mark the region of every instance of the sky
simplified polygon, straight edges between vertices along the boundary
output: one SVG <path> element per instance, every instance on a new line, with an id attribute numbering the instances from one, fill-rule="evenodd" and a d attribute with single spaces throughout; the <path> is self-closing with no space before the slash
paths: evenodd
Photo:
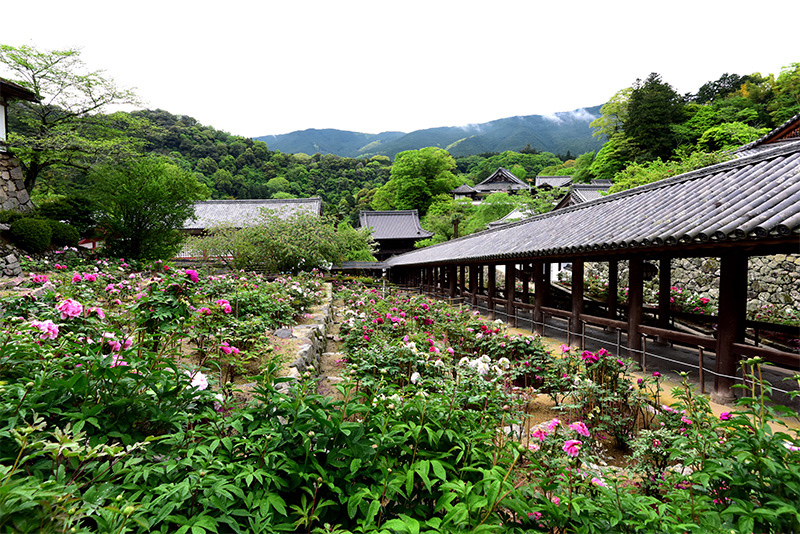
<path id="1" fill-rule="evenodd" d="M 373 133 L 475 124 L 518 115 L 544 115 L 602 104 L 620 90 L 656 71 L 682 95 L 724 74 L 779 73 L 783 67 L 800 61 L 795 29 L 800 7 L 798 0 L 775 0 L 738 6 L 728 0 L 623 1 L 619 0 L 496 0 L 480 2 L 472 0 L 279 0 L 242 1 L 172 0 L 126 2 L 85 0 L 38 0 L 34 2 L 7 2 L 0 13 L 0 44 L 56 50 L 79 47 L 85 65 L 134 90 L 146 108 L 165 110 L 177 115 L 189 115 L 205 125 L 237 135 L 252 137 L 316 128 L 328 128 Z"/>

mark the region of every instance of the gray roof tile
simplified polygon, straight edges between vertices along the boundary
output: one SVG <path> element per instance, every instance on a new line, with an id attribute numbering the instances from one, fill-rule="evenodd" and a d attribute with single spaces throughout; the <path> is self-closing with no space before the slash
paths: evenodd
<path id="1" fill-rule="evenodd" d="M 377 240 L 388 239 L 422 239 L 430 237 L 435 234 L 421 228 L 417 210 L 396 210 L 394 211 L 361 211 L 359 214 L 360 227 L 373 227 L 373 238 Z"/>

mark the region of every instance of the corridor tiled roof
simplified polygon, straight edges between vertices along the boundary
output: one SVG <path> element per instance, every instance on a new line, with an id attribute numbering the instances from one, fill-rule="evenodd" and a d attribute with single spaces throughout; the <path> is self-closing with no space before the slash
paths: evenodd
<path id="1" fill-rule="evenodd" d="M 625 249 L 649 249 L 705 243 L 716 246 L 724 242 L 753 242 L 772 237 L 797 242 L 800 250 L 800 141 L 781 143 L 752 155 L 739 158 L 522 221 L 414 251 L 392 258 L 388 263 L 393 266 L 472 261 L 499 261 L 528 257 L 560 257 Z"/>
<path id="2" fill-rule="evenodd" d="M 373 227 L 372 237 L 377 240 L 392 239 L 422 239 L 430 237 L 435 234 L 421 228 L 417 210 L 396 210 L 394 211 L 361 211 L 359 215 L 360 227 Z"/>

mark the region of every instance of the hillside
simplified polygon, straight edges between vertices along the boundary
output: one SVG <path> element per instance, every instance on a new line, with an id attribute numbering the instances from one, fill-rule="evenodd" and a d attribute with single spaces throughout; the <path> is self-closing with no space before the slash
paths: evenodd
<path id="1" fill-rule="evenodd" d="M 393 158 L 399 152 L 433 146 L 446 149 L 455 157 L 491 152 L 503 152 L 509 150 L 519 150 L 527 145 L 541 151 L 578 154 L 601 149 L 602 142 L 592 136 L 591 121 L 600 116 L 600 105 L 567 112 L 560 112 L 550 116 L 535 115 L 511 117 L 480 124 L 475 124 L 459 127 L 441 127 L 418 130 L 410 133 L 388 132 L 369 134 L 331 129 L 311 129 L 279 135 L 260 136 L 256 139 L 267 143 L 270 149 L 286 153 L 333 154 L 344 157 L 357 157 L 383 155 Z"/>

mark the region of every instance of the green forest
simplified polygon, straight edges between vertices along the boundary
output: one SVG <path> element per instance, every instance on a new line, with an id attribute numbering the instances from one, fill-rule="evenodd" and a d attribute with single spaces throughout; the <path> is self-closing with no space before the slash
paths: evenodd
<path id="1" fill-rule="evenodd" d="M 29 47 L 0 46 L 0 62 L 13 74 L 7 78 L 40 95 L 40 102 L 12 101 L 8 108 L 9 145 L 21 162 L 29 192 L 38 206 L 67 205 L 84 216 L 92 211 L 93 169 L 148 155 L 170 163 L 205 186 L 205 196 L 218 199 L 286 198 L 322 197 L 326 214 L 356 226 L 360 209 L 418 209 L 424 217 L 423 224 L 429 229 L 449 227 L 454 219 L 466 221 L 462 233 L 480 230 L 488 222 L 520 207 L 532 213 L 550 210 L 557 199 L 551 192 L 493 200 L 484 211 L 452 201 L 448 191 L 462 184 L 476 185 L 502 165 L 521 179 L 532 182 L 537 175 L 571 175 L 575 183 L 601 179 L 614 181 L 612 193 L 726 159 L 728 150 L 753 141 L 800 111 L 800 62 L 786 67 L 778 74 L 726 74 L 699 87 L 696 93 L 681 95 L 656 72 L 621 89 L 601 108 L 601 116 L 591 123 L 595 136 L 604 142 L 600 151 L 580 154 L 540 152 L 528 144 L 515 151 L 476 154 L 454 158 L 443 148 L 430 148 L 400 152 L 393 161 L 385 156 L 351 158 L 325 154 L 288 154 L 271 150 L 266 143 L 224 132 L 185 116 L 158 109 L 108 113 L 112 104 L 137 104 L 136 95 L 94 72 L 86 70 L 76 50 L 44 52 Z M 67 220 L 84 232 L 91 226 Z M 437 240 L 453 237 L 442 231 Z"/>

